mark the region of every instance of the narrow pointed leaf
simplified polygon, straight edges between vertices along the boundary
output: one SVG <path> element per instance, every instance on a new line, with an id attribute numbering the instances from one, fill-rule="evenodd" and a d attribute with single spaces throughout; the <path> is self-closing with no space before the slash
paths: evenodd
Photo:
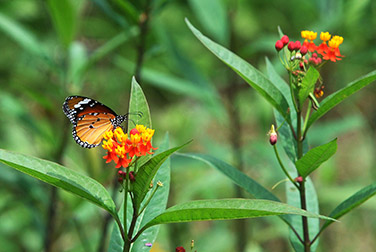
<path id="1" fill-rule="evenodd" d="M 135 123 L 129 123 L 128 128 L 128 130 L 132 129 L 134 126 L 134 124 L 140 124 L 150 128 L 152 128 L 152 124 L 151 119 L 149 106 L 141 87 L 135 78 L 135 77 L 132 78 L 131 91 L 129 103 L 129 121 L 133 122 Z M 142 112 L 141 117 L 138 113 Z"/>
<path id="2" fill-rule="evenodd" d="M 242 188 L 249 193 L 254 197 L 258 199 L 265 199 L 280 202 L 279 198 L 257 182 L 245 174 L 234 167 L 223 161 L 212 156 L 203 154 L 187 153 L 181 154 L 183 153 L 178 153 L 178 155 L 188 157 L 199 160 L 206 163 L 214 168 L 218 169 L 221 172 L 234 182 L 234 183 Z M 281 219 L 289 225 L 289 220 L 284 216 L 280 216 Z"/>
<path id="3" fill-rule="evenodd" d="M 338 219 L 352 210 L 363 203 L 376 194 L 376 183 L 374 183 L 370 185 L 366 187 L 365 187 L 357 192 L 341 203 L 331 212 L 329 216 L 334 219 Z M 328 227 L 334 221 L 327 220 L 323 226 L 322 225 L 321 231 Z"/>
<path id="4" fill-rule="evenodd" d="M 117 216 L 115 204 L 106 189 L 99 183 L 93 179 L 84 175 L 53 162 L 37 158 L 0 149 L 0 161 L 15 169 L 54 186 L 65 190 L 83 198 L 99 206 L 107 211 L 113 216 Z"/>
<path id="5" fill-rule="evenodd" d="M 290 118 L 287 114 L 288 108 L 288 104 L 286 100 L 280 91 L 259 71 L 250 64 L 232 52 L 218 44 L 214 42 L 205 36 L 198 30 L 186 19 L 186 23 L 193 33 L 210 51 L 231 68 L 240 76 L 259 93 L 276 109 L 290 122 Z"/>
<path id="6" fill-rule="evenodd" d="M 334 155 L 337 149 L 337 139 L 335 139 L 330 142 L 326 144 L 316 147 L 310 150 L 300 159 L 296 162 L 296 167 L 302 177 L 306 177 L 312 172 L 320 166 L 323 162 L 327 161 L 330 157 Z"/>
<path id="7" fill-rule="evenodd" d="M 310 92 L 313 92 L 314 87 L 320 75 L 318 71 L 313 67 L 310 67 L 306 73 L 306 74 L 301 83 L 301 85 L 298 94 L 299 101 L 300 107 L 302 107 L 308 96 Z"/>
<path id="8" fill-rule="evenodd" d="M 317 111 L 312 114 L 307 123 L 307 129 L 318 119 L 324 115 L 334 107 L 343 101 L 351 95 L 355 93 L 369 84 L 376 80 L 376 70 L 350 83 L 345 87 L 332 94 L 323 100 L 320 104 L 320 106 Z"/>
<path id="9" fill-rule="evenodd" d="M 187 157 L 199 160 L 217 169 L 229 178 L 236 184 L 241 187 L 249 193 L 254 197 L 258 199 L 266 199 L 276 201 L 280 201 L 278 198 L 264 187 L 254 180 L 234 167 L 223 161 L 212 156 L 203 154 L 189 153 L 178 153 L 179 156 Z"/>
<path id="10" fill-rule="evenodd" d="M 134 76 L 132 77 L 130 97 L 129 101 L 128 128 L 128 132 L 137 125 L 143 125 L 149 128 L 152 128 L 152 124 L 149 106 L 146 98 L 141 87 L 138 83 Z M 140 166 L 146 163 L 150 159 L 150 155 L 146 155 L 141 157 L 138 161 L 138 165 Z"/>
<path id="11" fill-rule="evenodd" d="M 138 209 L 139 211 L 141 203 L 144 199 L 149 190 L 150 184 L 152 181 L 159 168 L 166 160 L 169 156 L 178 150 L 182 148 L 191 142 L 190 141 L 180 146 L 175 147 L 156 155 L 147 162 L 142 166 L 138 169 L 137 177 L 134 183 L 135 203 L 137 211 Z"/>
<path id="12" fill-rule="evenodd" d="M 176 223 L 196 221 L 215 220 L 225 220 L 236 219 L 251 218 L 275 215 L 294 214 L 315 218 L 332 219 L 327 217 L 316 214 L 282 203 L 274 201 L 253 199 L 222 199 L 218 200 L 214 199 L 210 200 L 201 200 L 188 202 L 177 205 L 167 209 L 166 211 L 155 218 L 142 228 L 145 229 L 154 225 L 170 223 Z"/>

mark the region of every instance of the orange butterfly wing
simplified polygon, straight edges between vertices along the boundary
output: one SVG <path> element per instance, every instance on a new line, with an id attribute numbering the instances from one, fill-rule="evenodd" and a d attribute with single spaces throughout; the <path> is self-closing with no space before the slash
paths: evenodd
<path id="1" fill-rule="evenodd" d="M 88 148 L 92 148 L 98 146 L 102 141 L 104 132 L 120 126 L 123 121 L 127 119 L 127 116 L 118 115 L 111 109 L 96 100 L 87 97 L 77 96 L 68 96 L 63 105 L 63 110 L 73 125 L 72 135 L 74 139 L 81 147 Z"/>

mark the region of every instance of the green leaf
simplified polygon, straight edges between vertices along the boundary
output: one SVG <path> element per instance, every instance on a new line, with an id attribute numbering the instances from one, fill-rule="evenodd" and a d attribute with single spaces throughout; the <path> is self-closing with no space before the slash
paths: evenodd
<path id="1" fill-rule="evenodd" d="M 268 78 L 267 78 L 259 71 L 247 62 L 238 56 L 227 49 L 214 42 L 205 36 L 199 31 L 186 19 L 186 23 L 193 33 L 210 51 L 231 68 L 259 93 L 276 109 L 286 118 L 288 122 L 291 122 L 289 115 L 287 115 L 288 108 L 288 104 L 286 100 L 282 94 L 271 82 Z"/>
<path id="2" fill-rule="evenodd" d="M 14 39 L 24 50 L 29 52 L 42 58 L 46 56 L 46 54 L 42 45 L 37 39 L 30 31 L 23 27 L 14 20 L 0 13 L 0 29 Z"/>
<path id="3" fill-rule="evenodd" d="M 60 38 L 62 44 L 67 48 L 69 47 L 75 35 L 76 29 L 76 24 L 77 18 L 76 11 L 72 4 L 69 0 L 48 0 L 47 2 L 49 11 L 54 25 L 57 32 Z"/>
<path id="4" fill-rule="evenodd" d="M 150 184 L 152 181 L 159 168 L 166 160 L 169 156 L 178 150 L 190 143 L 190 141 L 180 146 L 175 147 L 161 153 L 152 157 L 149 161 L 139 168 L 136 181 L 134 182 L 135 206 L 138 212 L 140 208 L 141 203 L 144 199 L 150 188 Z"/>
<path id="5" fill-rule="evenodd" d="M 115 204 L 106 189 L 99 183 L 93 179 L 84 175 L 53 162 L 37 158 L 0 149 L 0 161 L 13 168 L 47 183 L 70 192 L 87 200 L 95 204 L 109 212 L 113 217 L 117 216 Z"/>
<path id="6" fill-rule="evenodd" d="M 170 186 L 170 166 L 171 164 L 169 157 L 162 165 L 155 176 L 154 181 L 160 181 L 163 183 L 163 187 L 159 187 L 143 213 L 138 218 L 136 226 L 137 226 L 136 233 L 140 226 L 141 227 L 145 225 L 159 214 L 163 213 L 166 208 L 167 204 Z M 154 243 L 157 237 L 159 230 L 159 226 L 153 226 L 142 233 L 134 243 L 131 251 L 138 252 L 146 252 L 150 251 L 150 247 L 145 246 L 145 243 Z M 163 152 L 169 148 L 169 138 L 167 133 L 163 142 L 158 149 L 157 154 Z M 147 195 L 146 199 L 149 197 Z"/>
<path id="7" fill-rule="evenodd" d="M 316 191 L 312 182 L 308 176 L 305 183 L 305 189 L 306 198 L 307 210 L 316 214 L 319 214 L 319 205 L 317 196 Z M 299 208 L 301 207 L 300 200 L 300 194 L 296 187 L 290 182 L 286 182 L 286 190 L 287 202 L 288 204 Z M 294 215 L 290 215 L 288 218 L 291 225 L 302 238 L 303 236 L 302 220 L 301 216 Z M 319 219 L 315 218 L 308 218 L 309 234 L 311 241 L 315 236 L 320 228 Z M 300 251 L 304 252 L 304 247 L 290 227 L 289 234 L 289 238 L 292 245 L 296 252 L 300 252 Z M 290 175 L 295 178 L 297 175 L 295 168 L 293 173 L 290 169 L 289 171 Z M 311 245 L 311 251 L 313 252 L 316 250 L 318 243 Z"/>
<path id="8" fill-rule="evenodd" d="M 318 71 L 313 67 L 310 67 L 306 73 L 306 74 L 301 83 L 300 86 L 298 93 L 298 98 L 300 105 L 301 108 L 309 95 L 309 93 L 313 92 L 314 87 L 320 75 Z"/>
<path id="9" fill-rule="evenodd" d="M 293 214 L 315 218 L 330 219 L 330 218 L 312 213 L 286 204 L 274 201 L 254 199 L 212 199 L 210 200 L 201 200 L 188 202 L 177 205 L 167 209 L 166 211 L 155 218 L 142 228 L 143 230 L 154 225 L 170 223 L 175 223 L 210 220 L 223 220 L 262 217 L 267 216 L 276 215 Z"/>
<path id="10" fill-rule="evenodd" d="M 188 153 L 179 153 L 176 155 L 192 158 L 204 162 L 212 167 L 217 169 L 233 181 L 237 185 L 241 187 L 253 196 L 258 199 L 266 199 L 276 201 L 280 201 L 278 198 L 264 187 L 254 180 L 234 167 L 221 160 L 209 155 L 202 154 Z"/>
<path id="11" fill-rule="evenodd" d="M 264 187 L 254 180 L 234 167 L 221 160 L 209 155 L 201 154 L 187 153 L 181 154 L 183 153 L 178 153 L 178 155 L 195 159 L 199 160 L 217 169 L 225 175 L 234 182 L 234 183 L 242 188 L 249 193 L 254 197 L 258 199 L 265 199 L 280 202 L 279 198 L 269 191 Z M 284 215 L 279 217 L 289 225 L 289 220 Z"/>
<path id="12" fill-rule="evenodd" d="M 294 105 L 292 99 L 289 84 L 285 82 L 276 71 L 274 67 L 268 58 L 266 58 L 266 65 L 267 75 L 270 81 L 273 83 L 275 87 L 279 89 L 279 90 L 285 98 L 288 103 L 290 109 L 290 113 L 291 115 L 295 115 L 296 114 Z"/>
<path id="13" fill-rule="evenodd" d="M 329 216 L 334 219 L 338 219 L 352 210 L 363 203 L 370 198 L 376 194 L 376 183 L 367 186 L 363 188 L 338 205 L 330 214 Z M 330 225 L 334 221 L 327 220 L 321 228 L 320 232 L 322 231 Z"/>
<path id="14" fill-rule="evenodd" d="M 316 147 L 310 150 L 300 159 L 296 162 L 296 167 L 299 172 L 300 175 L 304 178 L 308 176 L 308 175 L 320 166 L 323 162 L 327 161 L 330 157 L 334 155 L 337 149 L 337 139 L 335 139 L 330 142 L 326 144 Z"/>
<path id="15" fill-rule="evenodd" d="M 369 84 L 376 80 L 376 70 L 350 83 L 345 87 L 332 94 L 323 100 L 320 104 L 320 106 L 317 111 L 312 114 L 308 120 L 306 130 L 318 119 L 324 115 L 334 107 L 343 101 L 351 95 L 355 93 Z"/>
<path id="16" fill-rule="evenodd" d="M 152 128 L 152 124 L 149 106 L 145 96 L 140 85 L 136 81 L 135 77 L 132 77 L 131 89 L 130 96 L 129 104 L 128 127 L 128 132 L 137 125 L 143 125 L 149 128 Z M 138 160 L 138 165 L 140 166 L 147 162 L 150 158 L 150 154 L 142 157 Z"/>
<path id="17" fill-rule="evenodd" d="M 129 102 L 129 116 L 128 131 L 135 127 L 136 124 L 143 125 L 144 125 L 149 128 L 152 128 L 152 124 L 151 119 L 149 106 L 141 87 L 136 80 L 134 76 L 132 79 L 130 99 Z M 142 116 L 139 115 L 140 111 L 142 114 Z"/>
<path id="18" fill-rule="evenodd" d="M 225 4 L 223 0 L 189 0 L 189 3 L 195 14 L 202 25 L 208 33 L 215 37 L 215 39 L 224 44 L 228 44 L 229 40 L 229 28 L 228 21 L 227 12 Z"/>

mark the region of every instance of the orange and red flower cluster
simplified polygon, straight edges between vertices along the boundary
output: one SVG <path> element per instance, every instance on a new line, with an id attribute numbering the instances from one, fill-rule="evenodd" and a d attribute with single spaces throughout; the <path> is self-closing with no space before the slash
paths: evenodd
<path id="1" fill-rule="evenodd" d="M 343 37 L 337 35 L 333 36 L 327 32 L 321 32 L 320 37 L 322 43 L 318 46 L 313 42 L 317 37 L 317 32 L 305 30 L 301 31 L 301 35 L 304 40 L 303 44 L 301 45 L 300 41 L 290 42 L 288 36 L 284 35 L 281 39 L 276 42 L 275 47 L 277 51 L 280 51 L 284 46 L 288 45 L 288 49 L 292 52 L 299 52 L 303 57 L 307 52 L 307 51 L 313 54 L 316 54 L 316 57 L 310 58 L 308 60 L 311 64 L 318 65 L 324 60 L 329 60 L 335 62 L 339 60 L 344 57 L 340 52 L 339 47 L 343 42 Z M 321 55 L 323 58 L 317 57 L 317 54 Z"/>
<path id="2" fill-rule="evenodd" d="M 129 137 L 123 131 L 121 127 L 117 127 L 114 131 L 110 130 L 105 132 L 103 136 L 105 140 L 104 139 L 102 147 L 107 151 L 107 155 L 103 157 L 106 161 L 106 163 L 113 161 L 117 164 L 116 168 L 124 167 L 128 167 L 132 160 L 134 156 L 138 157 L 143 156 L 147 154 L 154 154 L 150 151 L 157 149 L 151 146 L 151 139 L 153 135 L 155 130 L 147 128 L 143 125 L 136 125 L 136 127 L 130 131 Z"/>

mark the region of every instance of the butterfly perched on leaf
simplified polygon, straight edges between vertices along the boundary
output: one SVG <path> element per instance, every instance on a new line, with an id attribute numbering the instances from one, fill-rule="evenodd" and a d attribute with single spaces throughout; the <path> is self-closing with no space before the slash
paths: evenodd
<path id="1" fill-rule="evenodd" d="M 128 114 L 124 115 L 117 115 L 113 110 L 101 103 L 91 98 L 80 96 L 70 96 L 65 99 L 62 107 L 65 114 L 73 125 L 72 135 L 74 139 L 81 147 L 88 148 L 92 148 L 98 146 L 101 142 L 103 138 L 103 135 L 106 131 L 114 129 L 121 125 L 121 123 L 128 119 Z"/>

